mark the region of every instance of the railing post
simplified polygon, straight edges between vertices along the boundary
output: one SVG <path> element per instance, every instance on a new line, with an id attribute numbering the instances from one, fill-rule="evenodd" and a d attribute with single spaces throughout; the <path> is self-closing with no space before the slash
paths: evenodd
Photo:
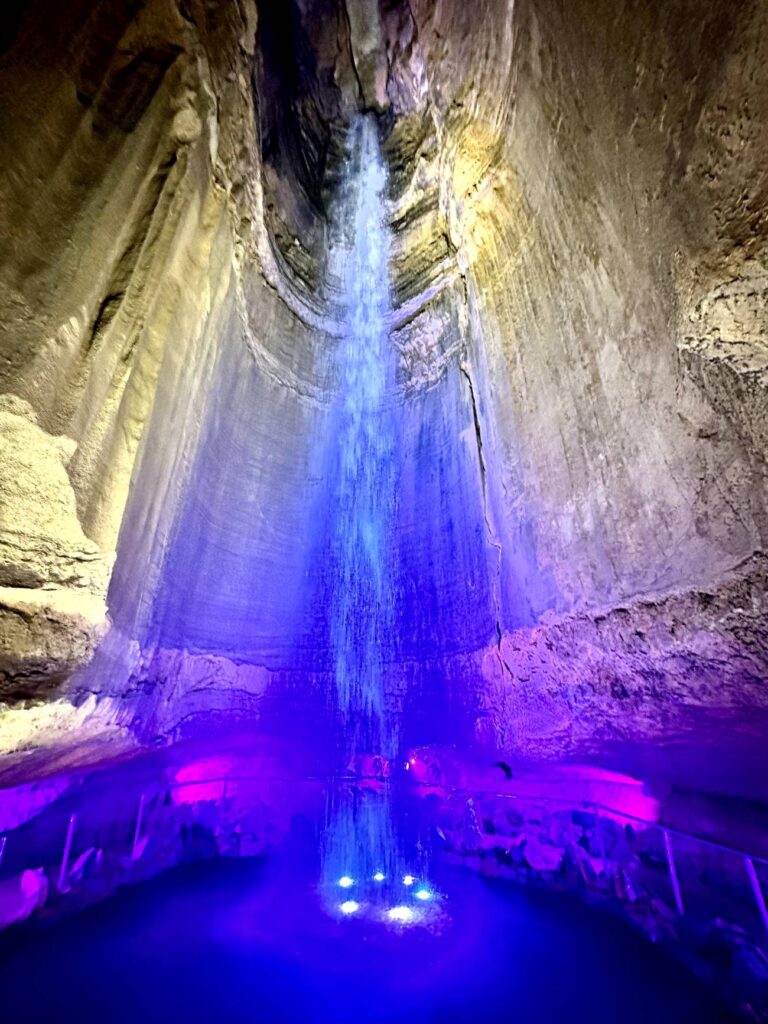
<path id="1" fill-rule="evenodd" d="M 670 879 L 673 891 L 677 911 L 680 916 L 684 916 L 684 908 L 679 881 L 676 869 L 671 840 L 671 836 L 665 828 L 663 831 L 665 848 L 669 871 Z"/>
<path id="2" fill-rule="evenodd" d="M 58 887 L 61 892 L 67 891 L 66 881 L 68 872 L 68 862 L 70 856 L 76 820 L 76 816 L 74 813 L 70 815 L 63 853 L 58 878 Z"/>
<path id="3" fill-rule="evenodd" d="M 750 857 L 745 856 L 744 861 L 747 874 L 749 878 L 753 893 L 764 928 L 768 931 L 768 910 L 754 863 Z"/>
<path id="4" fill-rule="evenodd" d="M 143 819 L 145 800 L 145 795 L 142 791 L 139 802 L 134 833 L 131 854 L 131 860 L 137 860 L 137 852 L 141 837 L 141 830 Z"/>
<path id="5" fill-rule="evenodd" d="M 608 867 L 605 844 L 598 805 L 594 804 L 594 811 L 595 833 L 598 847 L 598 851 L 603 865 L 603 875 L 604 879 L 608 880 Z"/>

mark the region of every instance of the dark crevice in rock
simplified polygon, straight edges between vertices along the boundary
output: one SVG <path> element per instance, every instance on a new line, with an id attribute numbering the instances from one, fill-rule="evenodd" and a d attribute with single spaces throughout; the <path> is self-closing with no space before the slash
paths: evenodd
<path id="1" fill-rule="evenodd" d="M 350 119 L 349 99 L 343 94 L 341 68 L 349 65 L 348 32 L 344 32 L 345 14 L 341 0 L 316 0 L 305 7 L 293 0 L 281 5 L 266 4 L 259 8 L 258 55 L 254 72 L 255 99 L 258 120 L 266 210 L 266 225 L 277 258 L 284 271 L 309 292 L 318 290 L 323 275 L 327 191 L 333 188 L 334 168 L 341 160 L 344 126 Z"/>
<path id="2" fill-rule="evenodd" d="M 101 301 L 100 305 L 90 331 L 90 339 L 87 345 L 88 349 L 92 348 L 97 342 L 100 336 L 107 328 L 117 313 L 124 298 L 124 292 L 119 292 L 107 294 Z"/>
<path id="3" fill-rule="evenodd" d="M 474 387 L 470 371 L 466 363 L 462 361 L 459 365 L 460 371 L 466 381 L 470 400 L 476 444 L 479 472 L 481 483 L 484 521 L 486 529 L 488 544 L 494 549 L 496 562 L 492 587 L 495 616 L 495 627 L 498 645 L 500 650 L 503 632 L 501 617 L 500 580 L 502 565 L 502 546 L 491 524 L 489 505 L 487 468 L 483 448 L 482 430 Z"/>
<path id="4" fill-rule="evenodd" d="M 126 300 L 130 301 L 131 295 L 140 295 L 146 283 L 146 272 L 141 269 L 142 253 L 146 262 L 146 251 L 151 245 L 153 223 L 172 200 L 174 189 L 169 187 L 169 180 L 177 161 L 176 153 L 172 152 L 158 166 L 147 185 L 129 236 L 106 284 L 106 295 L 101 301 L 92 325 L 85 351 L 94 348 L 112 323 Z M 141 325 L 141 317 L 135 317 L 130 327 L 134 337 Z M 125 347 L 122 354 L 123 361 L 130 356 L 130 347 Z"/>
<path id="5" fill-rule="evenodd" d="M 357 98 L 361 111 L 364 107 L 364 92 L 363 87 L 352 50 L 351 39 L 352 31 L 347 3 L 347 0 L 341 0 L 341 8 L 343 12 L 344 20 L 346 28 L 346 40 L 348 44 L 350 65 L 352 69 L 357 89 Z"/>

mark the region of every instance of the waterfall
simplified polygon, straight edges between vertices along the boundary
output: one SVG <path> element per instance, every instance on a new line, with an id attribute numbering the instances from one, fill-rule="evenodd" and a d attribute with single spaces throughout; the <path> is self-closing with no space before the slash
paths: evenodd
<path id="1" fill-rule="evenodd" d="M 351 128 L 348 155 L 336 213 L 342 234 L 338 251 L 343 336 L 336 352 L 336 373 L 341 399 L 337 423 L 337 454 L 334 517 L 334 578 L 330 633 L 339 710 L 344 718 L 349 757 L 395 755 L 397 738 L 385 701 L 384 664 L 393 647 L 394 627 L 392 540 L 398 447 L 396 417 L 392 402 L 396 360 L 387 329 L 390 308 L 388 227 L 383 216 L 386 176 L 374 119 L 360 118 Z"/>
<path id="2" fill-rule="evenodd" d="M 386 173 L 374 118 L 361 116 L 350 129 L 344 172 L 332 213 L 331 271 L 340 293 L 339 316 L 342 332 L 334 357 L 334 374 L 339 390 L 330 475 L 332 491 L 331 589 L 329 630 L 335 682 L 333 694 L 342 725 L 343 770 L 369 777 L 361 784 L 336 786 L 329 795 L 328 818 L 323 845 L 323 882 L 333 904 L 339 905 L 339 878 L 349 887 L 346 907 L 357 907 L 364 888 L 366 903 L 391 904 L 390 886 L 401 874 L 387 775 L 398 748 L 397 715 L 388 696 L 386 665 L 392 654 L 395 629 L 394 602 L 393 530 L 399 449 L 397 407 L 394 397 L 396 358 L 389 336 L 388 322 L 391 305 L 389 278 L 389 230 L 384 216 Z"/>

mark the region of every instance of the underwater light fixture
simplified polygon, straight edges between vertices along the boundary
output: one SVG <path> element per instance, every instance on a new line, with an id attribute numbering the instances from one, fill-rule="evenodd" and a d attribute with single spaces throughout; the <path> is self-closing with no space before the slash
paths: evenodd
<path id="1" fill-rule="evenodd" d="M 354 885 L 354 879 L 346 875 L 339 878 L 338 885 L 343 888 L 349 888 Z"/>
<path id="2" fill-rule="evenodd" d="M 410 875 L 405 875 L 403 878 L 403 884 L 410 887 L 414 884 L 415 880 L 414 876 Z"/>
<path id="3" fill-rule="evenodd" d="M 431 898 L 431 894 L 429 890 L 425 888 L 421 888 L 414 893 L 416 898 L 422 901 L 426 901 Z"/>
<path id="4" fill-rule="evenodd" d="M 359 908 L 359 904 L 353 900 L 349 900 L 341 904 L 339 908 L 343 914 L 348 915 L 355 913 Z"/>
<path id="5" fill-rule="evenodd" d="M 414 913 L 408 906 L 397 906 L 390 909 L 387 915 L 390 920 L 400 923 L 410 923 L 414 917 Z"/>
<path id="6" fill-rule="evenodd" d="M 382 871 L 377 871 L 373 876 L 374 881 L 381 882 L 385 880 L 385 875 Z"/>

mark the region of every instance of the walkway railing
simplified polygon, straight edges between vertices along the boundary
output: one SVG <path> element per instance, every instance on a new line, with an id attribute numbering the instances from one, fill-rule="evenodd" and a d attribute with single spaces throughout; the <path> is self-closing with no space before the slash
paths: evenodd
<path id="1" fill-rule="evenodd" d="M 242 835 L 249 811 L 245 806 L 230 811 L 233 800 L 247 803 L 248 787 L 258 785 L 263 793 L 279 786 L 295 787 L 301 783 L 323 786 L 333 783 L 361 784 L 357 777 L 318 776 L 308 779 L 246 775 L 225 776 L 148 784 L 138 796 L 131 814 L 119 813 L 106 822 L 102 818 L 84 827 L 85 841 L 78 835 L 82 809 L 73 808 L 63 815 L 54 802 L 20 827 L 0 836 L 0 883 L 18 875 L 23 868 L 45 872 L 48 885 L 54 883 L 59 894 L 70 894 L 84 878 L 105 869 L 105 860 L 120 861 L 124 875 L 130 876 L 131 865 L 139 865 L 152 838 L 167 837 L 185 822 L 194 822 L 200 808 L 215 812 L 207 819 Z M 628 849 L 636 868 L 650 857 L 650 868 L 663 867 L 672 894 L 672 909 L 681 918 L 686 915 L 689 900 L 706 904 L 701 898 L 701 877 L 692 882 L 697 865 L 706 873 L 717 875 L 712 859 L 728 881 L 726 897 L 732 894 L 736 877 L 734 866 L 738 861 L 742 881 L 764 934 L 758 940 L 765 949 L 768 932 L 768 910 L 765 893 L 768 888 L 768 859 L 754 852 L 701 837 L 596 801 L 562 799 L 545 792 L 518 793 L 412 783 L 413 792 L 438 793 L 447 806 L 466 806 L 469 801 L 499 802 L 520 807 L 522 820 L 517 836 L 496 836 L 498 846 L 521 844 L 536 832 L 529 813 L 541 809 L 550 815 L 591 815 L 593 824 L 589 841 L 597 846 L 593 883 L 606 888 L 613 873 L 628 876 Z M 703 882 L 717 916 L 729 920 L 719 906 L 723 901 L 716 877 Z M 633 850 L 626 843 L 626 825 L 631 825 L 636 834 L 658 837 L 656 847 L 636 843 Z M 654 871 L 643 873 L 642 884 L 652 894 Z M 51 861 L 54 835 L 59 835 L 59 857 L 55 863 Z M 37 836 L 43 840 L 37 850 L 28 826 L 35 820 Z M 99 834 L 104 826 L 112 840 L 101 844 Z M 625 837 L 616 849 L 617 828 Z M 733 913 L 735 925 L 744 913 Z M 615 845 L 609 849 L 611 834 Z"/>

